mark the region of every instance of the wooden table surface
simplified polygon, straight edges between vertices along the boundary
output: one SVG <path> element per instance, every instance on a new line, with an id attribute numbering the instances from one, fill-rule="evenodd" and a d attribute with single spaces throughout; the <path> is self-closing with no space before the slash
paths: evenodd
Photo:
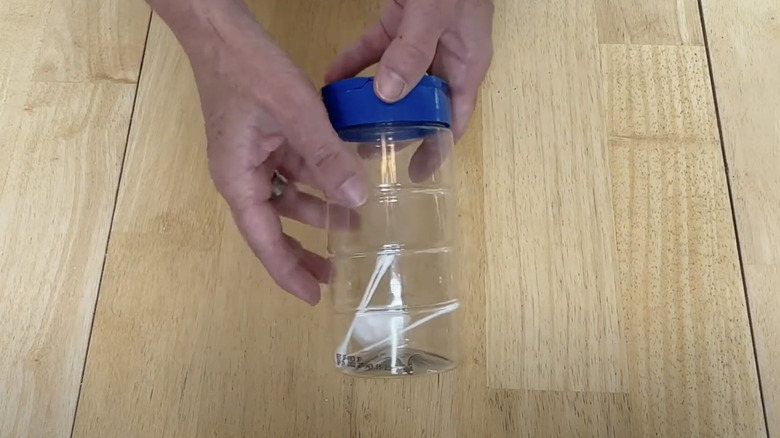
<path id="1" fill-rule="evenodd" d="M 454 373 L 405 381 L 352 380 L 336 373 L 331 364 L 328 299 L 314 309 L 280 292 L 244 244 L 207 173 L 202 118 L 189 64 L 169 30 L 141 0 L 2 0 L 0 12 L 0 437 L 569 437 L 780 437 L 780 70 L 780 3 L 776 0 L 496 0 L 495 57 L 468 134 L 458 147 L 460 239 L 465 361 Z M 377 16 L 375 0 L 255 0 L 252 9 L 317 84 L 333 55 Z M 288 222 L 288 229 L 314 249 L 323 250 L 322 232 Z"/>

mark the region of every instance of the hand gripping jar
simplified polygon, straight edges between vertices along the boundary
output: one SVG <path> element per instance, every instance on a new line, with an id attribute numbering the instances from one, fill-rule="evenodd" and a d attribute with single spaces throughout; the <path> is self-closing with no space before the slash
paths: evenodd
<path id="1" fill-rule="evenodd" d="M 345 216 L 337 204 L 328 204 L 327 255 L 333 266 L 333 274 L 328 287 L 334 307 L 335 365 L 342 373 L 364 377 L 400 377 L 443 372 L 454 368 L 458 360 L 459 344 L 455 313 L 459 303 L 455 279 L 457 219 L 453 162 L 453 137 L 450 130 L 451 116 L 449 89 L 446 83 L 437 77 L 427 75 L 404 99 L 390 105 L 375 96 L 373 78 L 351 78 L 330 84 L 322 89 L 322 96 L 332 124 L 340 137 L 361 159 L 369 184 L 369 198 L 363 206 Z M 343 218 L 336 227 L 334 217 Z"/>

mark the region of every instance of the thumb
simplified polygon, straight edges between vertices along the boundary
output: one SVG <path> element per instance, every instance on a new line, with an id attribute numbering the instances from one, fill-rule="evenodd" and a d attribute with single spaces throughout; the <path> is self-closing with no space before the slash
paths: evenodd
<path id="1" fill-rule="evenodd" d="M 403 16 L 397 33 L 388 46 L 380 60 L 375 82 L 375 90 L 379 98 L 387 102 L 394 102 L 403 98 L 419 81 L 430 67 L 435 55 L 439 39 L 444 31 L 454 12 L 455 6 L 455 0 L 408 0 L 404 7 Z"/>

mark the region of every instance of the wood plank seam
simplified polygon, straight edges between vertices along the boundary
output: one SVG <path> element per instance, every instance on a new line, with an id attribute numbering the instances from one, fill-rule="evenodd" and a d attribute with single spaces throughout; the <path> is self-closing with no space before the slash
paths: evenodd
<path id="1" fill-rule="evenodd" d="M 754 323 L 749 291 L 746 277 L 740 232 L 736 214 L 733 190 L 726 149 L 720 108 L 714 75 L 714 69 L 712 60 L 707 28 L 702 1 L 697 0 L 706 57 L 708 73 L 710 81 L 720 147 L 723 161 L 727 189 L 737 249 L 737 255 L 739 263 L 740 274 L 747 311 L 748 321 L 758 382 L 758 388 L 767 438 L 770 438 L 770 428 L 760 362 L 757 349 Z"/>
<path id="2" fill-rule="evenodd" d="M 686 85 L 707 82 L 702 44 L 696 44 L 696 78 L 688 73 L 688 63 L 673 50 L 660 50 L 659 75 L 659 97 L 638 87 L 631 96 L 658 98 L 656 114 L 646 111 L 616 136 L 601 128 L 605 140 L 633 142 L 639 147 L 618 150 L 642 155 L 648 144 L 656 150 L 642 160 L 662 170 L 665 159 L 674 167 L 652 182 L 647 170 L 623 165 L 622 181 L 653 185 L 640 190 L 626 185 L 623 212 L 650 210 L 639 203 L 652 201 L 653 238 L 667 247 L 667 254 L 641 246 L 625 256 L 629 268 L 651 256 L 658 260 L 680 260 L 696 269 L 695 278 L 674 277 L 656 263 L 657 281 L 645 296 L 646 306 L 659 313 L 667 310 L 653 301 L 655 291 L 664 293 L 668 302 L 687 306 L 670 317 L 660 313 L 655 324 L 619 316 L 616 323 L 648 332 L 657 354 L 643 361 L 652 366 L 654 387 L 619 394 L 577 391 L 584 386 L 571 386 L 572 391 L 489 389 L 486 359 L 490 344 L 486 334 L 493 312 L 486 314 L 486 237 L 482 232 L 464 233 L 463 250 L 475 254 L 461 278 L 469 291 L 466 351 L 471 352 L 460 372 L 435 378 L 393 384 L 341 380 L 332 376 L 330 368 L 318 367 L 331 353 L 314 334 L 322 332 L 328 308 L 302 310 L 280 295 L 241 240 L 229 217 L 214 212 L 223 210 L 202 173 L 197 174 L 197 188 L 182 187 L 180 175 L 192 176 L 195 166 L 203 167 L 203 148 L 194 155 L 190 146 L 206 142 L 193 127 L 200 124 L 195 91 L 178 44 L 155 17 L 144 50 L 145 71 L 132 107 L 135 118 L 122 162 L 124 201 L 116 196 L 108 256 L 100 282 L 100 302 L 92 321 L 91 347 L 73 436 L 148 435 L 180 435 L 191 436 L 264 434 L 276 436 L 382 436 L 388 430 L 416 436 L 640 436 L 663 435 L 674 436 L 715 423 L 721 432 L 708 436 L 730 436 L 748 421 L 739 413 L 719 419 L 730 404 L 700 399 L 693 385 L 700 382 L 715 390 L 757 392 L 753 386 L 721 383 L 735 372 L 719 365 L 714 353 L 730 346 L 720 336 L 731 334 L 720 326 L 712 348 L 703 336 L 715 311 L 731 305 L 712 300 L 699 302 L 710 306 L 692 327 L 677 324 L 680 335 L 662 326 L 686 319 L 696 306 L 690 295 L 677 299 L 673 289 L 693 290 L 704 298 L 715 277 L 710 266 L 722 253 L 716 237 L 729 234 L 725 186 L 712 175 L 722 176 L 712 106 L 707 104 L 704 118 Z M 348 0 L 321 7 L 314 4 L 306 15 L 295 2 L 254 2 L 304 67 L 315 72 L 327 51 L 284 31 L 298 26 L 311 29 L 326 41 L 341 41 L 352 26 L 332 26 L 329 13 L 343 20 L 348 9 L 352 25 L 362 17 L 363 0 Z M 527 116 L 515 120 L 500 106 L 475 112 L 476 130 L 460 149 L 464 158 L 461 213 L 468 230 L 484 230 L 484 194 L 489 188 L 482 175 L 497 166 L 482 166 L 491 142 L 482 145 L 483 131 L 493 134 L 526 122 L 529 146 L 542 143 L 536 136 L 551 125 L 531 125 Z M 499 31 L 510 58 L 524 53 L 528 43 L 541 59 L 553 58 L 538 42 L 548 40 L 544 25 L 534 40 L 525 28 L 509 21 Z M 677 253 L 667 236 L 674 225 L 693 229 L 710 206 L 711 191 L 683 172 L 687 166 L 716 183 L 722 221 L 706 221 L 702 229 L 678 233 L 683 252 Z M 524 88 L 527 106 L 540 100 L 533 92 L 566 75 L 529 67 L 522 57 L 517 64 L 542 86 Z M 552 6 L 528 2 L 503 16 L 533 17 L 543 16 Z M 480 101 L 487 104 L 492 94 L 516 91 L 512 80 L 499 74 L 500 81 L 490 82 Z M 739 297 L 736 257 L 726 250 L 731 281 L 717 287 Z M 583 118 L 556 107 L 558 130 L 575 128 Z M 667 206 L 678 214 L 680 221 L 662 224 L 658 216 Z M 750 357 L 748 327 L 739 331 L 741 352 Z M 703 163 L 685 146 L 690 142 L 708 151 Z M 629 66 L 639 72 L 655 64 L 633 57 Z M 755 431 L 760 420 L 757 395 L 749 425 Z M 569 146 L 570 135 L 561 134 L 544 144 Z M 568 170 L 571 163 L 538 153 L 559 169 Z M 646 393 L 658 401 L 645 412 L 639 410 Z M 167 80 L 186 77 L 186 86 L 166 89 Z M 558 171 L 557 185 L 572 192 L 563 171 Z M 583 51 L 562 52 L 568 65 Z M 569 70 L 587 74 L 602 64 L 600 58 L 590 68 Z M 291 349 L 285 339 L 295 339 L 304 347 Z M 510 150 L 514 159 L 526 152 L 520 146 Z M 312 242 L 314 234 L 300 232 L 302 242 Z M 171 173 L 164 163 L 176 163 L 180 174 Z M 703 357 L 685 351 L 687 340 Z M 570 101 L 547 93 L 547 102 Z M 586 3 L 570 1 L 567 13 Z M 595 202 L 600 214 L 612 204 Z M 696 128 L 701 121 L 709 121 L 706 132 Z M 696 32 L 698 26 L 687 21 L 687 31 Z M 677 142 L 677 154 L 664 149 Z M 701 263 L 687 261 L 688 256 L 699 256 Z M 607 212 L 604 221 L 613 221 L 615 213 Z M 674 140 L 666 134 L 672 128 L 678 135 Z M 669 18 L 668 29 L 681 25 Z M 738 412 L 743 403 L 730 399 Z M 602 272 L 597 266 L 583 273 Z M 557 272 L 570 272 L 564 264 Z M 605 380 L 590 374 L 588 380 Z M 514 35 L 505 30 L 523 29 Z"/>
<path id="3" fill-rule="evenodd" d="M 637 434 L 676 436 L 679 431 L 688 436 L 729 436 L 737 430 L 763 431 L 752 347 L 740 283 L 738 262 L 729 215 L 715 120 L 706 70 L 704 46 L 602 44 L 606 90 L 609 100 L 611 166 L 617 222 L 629 225 L 618 228 L 623 258 L 625 315 L 634 366 L 632 370 L 633 418 Z M 718 395 L 731 393 L 731 402 Z M 729 406 L 748 406 L 743 412 Z M 715 334 L 708 342 L 701 342 L 710 333 Z M 670 403 L 680 406 L 668 411 Z M 677 141 L 669 141 L 680 132 Z M 741 399 L 743 390 L 750 394 Z"/>
<path id="4" fill-rule="evenodd" d="M 82 384 L 86 370 L 87 358 L 89 353 L 96 312 L 100 298 L 100 293 L 103 283 L 103 278 L 105 271 L 108 249 L 111 239 L 120 190 L 125 166 L 125 160 L 131 132 L 134 121 L 134 114 L 136 109 L 140 80 L 143 70 L 153 13 L 150 13 L 148 21 L 145 39 L 137 76 L 138 78 L 134 92 L 133 101 L 124 142 L 124 146 L 121 158 L 121 164 L 115 190 L 113 205 L 107 238 L 105 243 L 102 264 L 98 281 L 98 288 L 92 310 L 89 334 L 82 364 L 79 389 L 76 398 L 76 402 L 72 420 L 70 435 L 72 437 L 74 432 L 82 391 Z"/>

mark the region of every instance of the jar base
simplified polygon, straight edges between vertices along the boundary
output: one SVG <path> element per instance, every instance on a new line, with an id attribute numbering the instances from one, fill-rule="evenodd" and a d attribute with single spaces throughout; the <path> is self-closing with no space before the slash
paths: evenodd
<path id="1" fill-rule="evenodd" d="M 344 365 L 336 367 L 339 371 L 349 376 L 365 378 L 390 378 L 409 377 L 443 373 L 454 369 L 457 365 L 454 361 L 436 354 L 416 349 L 406 348 L 399 348 L 392 353 L 386 350 L 369 357 L 364 356 L 347 361 L 352 365 Z"/>

